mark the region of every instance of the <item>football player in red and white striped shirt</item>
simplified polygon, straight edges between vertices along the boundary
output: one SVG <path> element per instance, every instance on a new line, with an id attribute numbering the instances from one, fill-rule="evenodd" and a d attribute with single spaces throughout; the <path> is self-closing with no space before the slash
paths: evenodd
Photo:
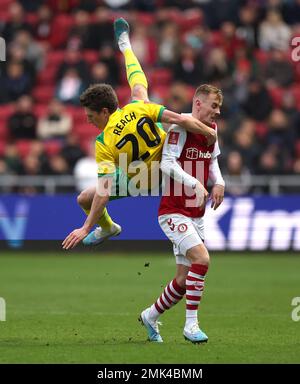
<path id="1" fill-rule="evenodd" d="M 219 167 L 217 158 L 220 153 L 218 142 L 208 147 L 205 136 L 188 132 L 176 125 L 172 125 L 164 144 L 161 168 L 164 175 L 164 190 L 159 209 L 159 223 L 166 236 L 172 241 L 176 260 L 177 269 L 175 278 L 168 284 L 160 296 L 153 305 L 143 311 L 140 318 L 147 329 L 150 341 L 163 342 L 158 327 L 158 317 L 181 300 L 184 295 L 186 296 L 186 320 L 183 332 L 184 337 L 188 340 L 195 343 L 208 341 L 207 335 L 199 328 L 198 319 L 198 308 L 203 294 L 205 277 L 209 266 L 209 254 L 204 244 L 204 227 L 203 218 L 208 197 L 207 186 L 208 178 L 212 181 L 213 187 L 210 195 L 212 208 L 216 210 L 223 200 L 225 184 Z M 193 100 L 192 116 L 217 130 L 215 121 L 219 114 L 223 99 L 221 91 L 216 87 L 204 84 L 197 88 Z"/>

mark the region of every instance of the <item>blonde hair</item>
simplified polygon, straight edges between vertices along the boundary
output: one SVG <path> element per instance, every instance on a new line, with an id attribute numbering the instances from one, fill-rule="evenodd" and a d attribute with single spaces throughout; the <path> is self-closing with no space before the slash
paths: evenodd
<path id="1" fill-rule="evenodd" d="M 217 95 L 221 104 L 223 101 L 223 96 L 222 91 L 218 88 L 212 85 L 206 84 L 202 84 L 204 85 L 200 85 L 196 90 L 194 96 L 194 98 L 199 96 L 202 95 L 208 96 L 208 95 L 212 93 Z"/>

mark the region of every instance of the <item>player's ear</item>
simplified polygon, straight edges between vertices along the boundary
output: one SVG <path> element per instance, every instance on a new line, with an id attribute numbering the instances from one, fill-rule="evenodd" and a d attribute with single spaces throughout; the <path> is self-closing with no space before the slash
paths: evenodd
<path id="1" fill-rule="evenodd" d="M 199 98 L 196 98 L 195 101 L 196 106 L 199 108 L 201 106 L 201 102 Z"/>
<path id="2" fill-rule="evenodd" d="M 100 113 L 107 117 L 108 116 L 110 115 L 108 108 L 105 108 L 105 107 L 101 109 Z"/>

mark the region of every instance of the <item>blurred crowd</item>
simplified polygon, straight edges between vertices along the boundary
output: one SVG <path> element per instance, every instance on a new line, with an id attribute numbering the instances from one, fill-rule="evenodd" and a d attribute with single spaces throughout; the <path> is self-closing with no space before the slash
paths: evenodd
<path id="1" fill-rule="evenodd" d="M 0 19 L 0 34 L 6 41 L 6 61 L 0 63 L 0 174 L 35 175 L 87 174 L 87 163 L 94 172 L 91 144 L 99 132 L 87 123 L 82 109 L 79 104 L 79 95 L 90 83 L 107 82 L 116 89 L 121 105 L 129 101 L 130 93 L 126 80 L 123 58 L 114 42 L 113 19 L 122 15 L 130 22 L 132 46 L 148 77 L 150 98 L 177 112 L 190 112 L 194 88 L 203 83 L 211 83 L 221 88 L 224 94 L 224 101 L 218 125 L 218 133 L 222 153 L 220 164 L 224 174 L 246 177 L 251 174 L 263 175 L 300 174 L 300 62 L 292 47 L 293 38 L 300 36 L 300 0 L 83 0 L 1 0 Z M 246 190 L 238 190 L 231 193 L 246 193 Z"/>

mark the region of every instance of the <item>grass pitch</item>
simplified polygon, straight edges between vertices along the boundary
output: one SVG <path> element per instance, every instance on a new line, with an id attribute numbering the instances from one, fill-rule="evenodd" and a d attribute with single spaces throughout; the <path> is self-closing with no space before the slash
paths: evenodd
<path id="1" fill-rule="evenodd" d="M 164 339 L 164 344 L 155 344 L 147 342 L 146 330 L 136 321 L 141 311 L 155 300 L 167 282 L 174 277 L 175 265 L 172 255 L 160 254 L 109 254 L 100 252 L 87 254 L 59 252 L 55 255 L 47 253 L 38 255 L 3 253 L 0 257 L 0 296 L 6 300 L 6 321 L 0 321 L 0 363 L 7 363 L 300 363 L 300 323 L 292 320 L 292 298 L 300 295 L 300 257 L 284 254 L 213 255 L 200 311 L 201 326 L 209 336 L 208 344 L 193 345 L 183 339 L 182 332 L 185 314 L 184 300 L 162 316 L 161 334 Z"/>

